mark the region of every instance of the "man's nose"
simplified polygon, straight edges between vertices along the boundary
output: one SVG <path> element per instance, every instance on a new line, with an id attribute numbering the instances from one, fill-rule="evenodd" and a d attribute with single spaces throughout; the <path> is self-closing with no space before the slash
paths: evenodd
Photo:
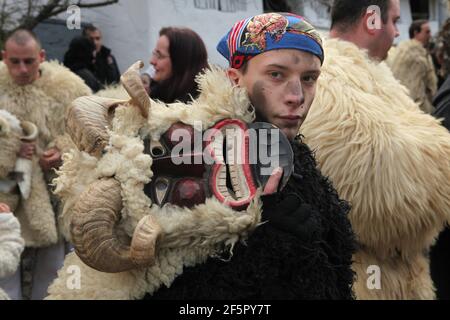
<path id="1" fill-rule="evenodd" d="M 19 70 L 21 73 L 25 73 L 29 70 L 28 69 L 25 63 L 24 62 L 20 62 L 19 66 Z"/>
<path id="2" fill-rule="evenodd" d="M 294 80 L 289 82 L 287 86 L 286 99 L 286 103 L 290 106 L 295 108 L 301 106 L 304 102 L 304 97 L 302 85 L 300 80 Z"/>

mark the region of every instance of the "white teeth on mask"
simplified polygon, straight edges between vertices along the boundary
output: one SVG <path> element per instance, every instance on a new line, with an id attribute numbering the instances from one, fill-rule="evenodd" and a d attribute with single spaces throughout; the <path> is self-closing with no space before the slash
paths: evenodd
<path id="1" fill-rule="evenodd" d="M 221 187 L 225 187 L 226 189 L 226 168 L 227 167 L 223 166 L 220 171 L 219 173 L 218 180 L 218 186 Z"/>
<path id="2" fill-rule="evenodd" d="M 223 136 L 221 135 L 219 136 L 215 136 L 214 140 L 212 143 L 212 149 L 214 152 L 214 158 L 216 161 L 216 163 L 224 164 L 223 153 Z"/>
<path id="3" fill-rule="evenodd" d="M 228 190 L 226 183 L 226 166 L 222 166 L 219 173 L 218 182 L 218 186 L 217 184 L 218 189 L 224 197 L 224 198 L 228 200 L 232 199 L 232 198 Z"/>
<path id="4" fill-rule="evenodd" d="M 218 163 L 226 164 L 223 157 L 223 144 L 227 143 L 227 158 L 228 165 L 223 165 L 218 173 L 217 188 L 225 199 L 230 202 L 246 200 L 250 195 L 249 188 L 242 167 L 243 161 L 239 142 L 242 143 L 242 136 L 237 136 L 236 132 L 229 134 L 231 132 L 225 130 L 228 128 L 222 128 L 222 135 L 215 136 L 212 147 L 214 151 L 215 159 Z M 227 186 L 227 168 L 230 170 L 229 174 L 231 181 L 232 190 L 229 190 Z M 234 127 L 235 130 L 242 130 L 238 127 Z M 226 142 L 224 138 L 225 134 L 227 137 Z"/>

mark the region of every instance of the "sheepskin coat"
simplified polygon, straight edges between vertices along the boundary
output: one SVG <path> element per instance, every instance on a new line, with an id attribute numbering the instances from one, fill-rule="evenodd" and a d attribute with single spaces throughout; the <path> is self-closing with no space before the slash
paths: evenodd
<path id="1" fill-rule="evenodd" d="M 57 233 L 55 217 L 47 190 L 47 185 L 39 165 L 36 155 L 32 160 L 31 185 L 31 191 L 28 199 L 24 199 L 19 192 L 0 192 L 0 202 L 4 202 L 10 206 L 11 210 L 15 212 L 21 224 L 22 235 L 28 247 L 44 247 L 57 242 Z M 9 174 L 15 170 L 15 165 L 18 159 L 17 154 L 20 150 L 21 142 L 20 138 L 24 135 L 19 119 L 11 113 L 0 108 L 0 143 L 2 147 L 2 151 L 0 154 L 0 179 L 4 179 L 9 180 Z"/>
<path id="2" fill-rule="evenodd" d="M 387 62 L 395 77 L 405 86 L 409 89 L 409 93 L 412 99 L 419 104 L 420 108 L 425 112 L 431 114 L 434 109 L 432 103 L 432 99 L 437 91 L 437 83 L 438 81 L 431 56 L 421 43 L 414 39 L 401 42 L 396 50 L 394 55 Z"/>
<path id="3" fill-rule="evenodd" d="M 56 62 L 45 62 L 40 65 L 41 75 L 34 83 L 24 86 L 17 86 L 12 79 L 4 63 L 0 61 L 0 108 L 9 112 L 20 121 L 28 121 L 33 123 L 38 127 L 39 133 L 37 142 L 38 146 L 38 154 L 33 157 L 31 194 L 27 200 L 18 199 L 17 195 L 7 194 L 0 194 L 0 198 L 11 205 L 20 222 L 23 236 L 27 247 L 44 247 L 56 243 L 58 237 L 55 217 L 43 172 L 38 163 L 38 157 L 44 149 L 55 146 L 62 150 L 66 150 L 72 146 L 69 138 L 64 135 L 64 117 L 67 106 L 76 98 L 91 93 L 89 88 L 84 84 L 82 80 L 67 69 Z M 15 163 L 17 151 L 21 148 L 17 137 L 10 135 L 4 138 L 16 152 L 1 153 L 0 158 L 0 168 L 6 163 Z M 0 170 L 0 175 L 7 175 L 11 170 L 11 164 L 4 170 Z"/>
<path id="4" fill-rule="evenodd" d="M 395 79 L 386 64 L 373 62 L 366 52 L 349 42 L 333 39 L 325 42 L 326 59 L 319 79 L 316 97 L 306 120 L 301 129 L 307 143 L 315 152 L 319 166 L 324 174 L 330 177 L 340 196 L 351 203 L 352 209 L 349 216 L 359 244 L 359 250 L 354 256 L 353 267 L 357 274 L 355 290 L 358 299 L 431 299 L 435 297 L 433 284 L 430 277 L 427 252 L 450 215 L 450 135 L 440 122 L 429 115 L 423 113 L 409 96 L 407 89 Z M 372 277 L 380 276 L 381 287 L 369 285 L 378 282 Z M 372 274 L 377 266 L 382 273 Z"/>
<path id="5" fill-rule="evenodd" d="M 18 221 L 12 213 L 0 213 L 0 279 L 8 277 L 15 273 L 20 263 L 20 257 L 24 247 L 24 241 L 20 234 L 20 226 Z M 0 287 L 0 300 L 8 299 L 8 297 L 4 291 Z"/>

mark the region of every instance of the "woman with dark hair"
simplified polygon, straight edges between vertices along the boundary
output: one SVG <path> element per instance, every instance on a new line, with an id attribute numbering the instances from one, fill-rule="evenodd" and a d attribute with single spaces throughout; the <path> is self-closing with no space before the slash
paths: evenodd
<path id="1" fill-rule="evenodd" d="M 166 103 L 172 103 L 176 101 L 187 102 L 193 98 L 197 97 L 199 93 L 195 77 L 204 69 L 208 67 L 207 56 L 207 51 L 204 43 L 198 34 L 192 30 L 187 28 L 182 28 L 168 27 L 160 30 L 159 38 L 150 60 L 150 64 L 154 67 L 155 71 L 152 81 L 151 93 L 150 94 L 151 98 L 160 100 Z"/>
<path id="2" fill-rule="evenodd" d="M 85 37 L 80 36 L 74 38 L 70 43 L 68 51 L 64 54 L 64 65 L 81 78 L 83 79 L 87 86 L 89 86 L 94 93 L 105 88 L 95 76 L 93 72 L 94 68 L 95 56 L 95 47 L 94 43 Z"/>

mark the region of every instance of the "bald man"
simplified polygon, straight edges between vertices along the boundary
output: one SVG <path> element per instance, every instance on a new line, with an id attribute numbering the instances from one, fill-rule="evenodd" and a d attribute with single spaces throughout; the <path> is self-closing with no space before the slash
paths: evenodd
<path id="1" fill-rule="evenodd" d="M 45 185 L 44 176 L 47 182 L 51 181 L 54 169 L 58 168 L 61 161 L 61 153 L 70 147 L 70 140 L 64 136 L 64 116 L 66 108 L 72 101 L 78 97 L 91 94 L 90 90 L 80 78 L 56 62 L 45 62 L 45 52 L 36 36 L 28 30 L 19 29 L 15 31 L 6 39 L 4 49 L 2 53 L 3 60 L 0 64 L 0 108 L 8 111 L 22 121 L 28 121 L 34 123 L 38 128 L 39 134 L 35 142 L 22 144 L 19 149 L 18 156 L 32 160 L 33 166 L 33 172 L 32 179 L 42 180 L 45 188 L 32 188 L 28 200 L 20 196 L 20 201 L 14 211 L 20 222 L 28 253 L 23 261 L 22 266 L 35 275 L 34 283 L 26 288 L 24 294 L 25 298 L 40 299 L 44 297 L 49 283 L 56 275 L 56 271 L 64 254 L 62 243 L 58 243 L 58 238 L 55 211 L 51 204 L 50 199 L 49 187 Z M 0 201 L 4 198 L 11 198 L 11 194 L 0 192 Z M 11 193 L 20 194 L 19 188 L 15 188 Z M 29 248 L 39 248 L 33 251 Z"/>

